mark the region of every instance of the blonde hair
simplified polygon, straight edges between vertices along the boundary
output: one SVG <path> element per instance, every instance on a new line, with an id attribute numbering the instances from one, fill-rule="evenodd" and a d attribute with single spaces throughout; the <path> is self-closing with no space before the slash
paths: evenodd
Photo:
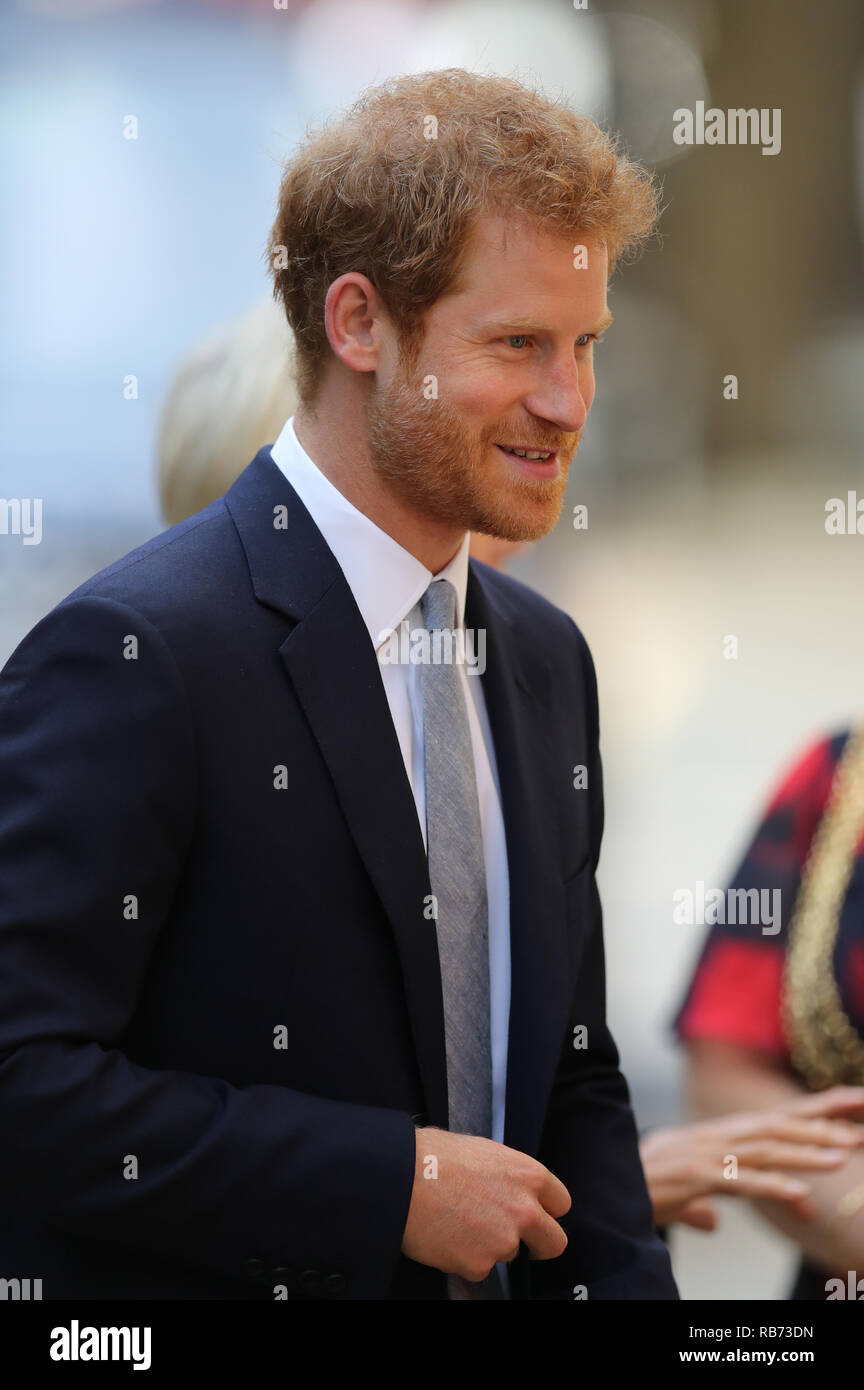
<path id="1" fill-rule="evenodd" d="M 158 479 L 161 508 L 169 525 L 178 522 L 224 494 L 261 447 L 276 440 L 287 418 L 293 414 L 298 400 L 291 373 L 292 343 L 287 323 L 278 307 L 267 297 L 241 319 L 210 335 L 181 364 L 163 408 L 158 449 Z"/>
<path id="2" fill-rule="evenodd" d="M 324 325 L 324 304 L 329 284 L 347 271 L 360 271 L 372 281 L 395 325 L 405 358 L 414 357 L 422 339 L 424 313 L 455 283 L 472 224 L 485 212 L 523 212 L 562 234 L 598 236 L 607 246 L 610 275 L 619 259 L 635 254 L 653 231 L 659 212 L 658 193 L 650 173 L 618 151 L 617 142 L 587 117 L 508 78 L 453 68 L 394 78 L 366 91 L 345 115 L 312 132 L 283 172 L 276 216 L 266 247 L 274 297 L 280 301 L 295 337 L 297 385 L 302 404 L 313 406 L 330 352 Z"/>

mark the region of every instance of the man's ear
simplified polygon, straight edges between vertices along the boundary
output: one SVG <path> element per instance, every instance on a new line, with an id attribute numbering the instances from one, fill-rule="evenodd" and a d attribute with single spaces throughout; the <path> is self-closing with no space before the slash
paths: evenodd
<path id="1" fill-rule="evenodd" d="M 330 346 L 336 357 L 350 370 L 360 372 L 374 372 L 379 365 L 382 348 L 382 319 L 386 318 L 386 313 L 377 291 L 371 281 L 359 272 L 347 272 L 332 282 L 327 291 L 324 308 L 325 328 Z"/>

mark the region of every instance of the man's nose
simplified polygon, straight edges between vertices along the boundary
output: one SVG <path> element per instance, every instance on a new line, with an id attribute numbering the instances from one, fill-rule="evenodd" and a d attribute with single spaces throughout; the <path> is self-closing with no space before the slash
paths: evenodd
<path id="1" fill-rule="evenodd" d="M 563 433 L 570 434 L 579 434 L 584 428 L 593 398 L 593 391 L 579 374 L 574 363 L 573 368 L 544 373 L 542 380 L 538 381 L 536 389 L 523 399 L 523 405 L 532 415 L 543 419 Z"/>

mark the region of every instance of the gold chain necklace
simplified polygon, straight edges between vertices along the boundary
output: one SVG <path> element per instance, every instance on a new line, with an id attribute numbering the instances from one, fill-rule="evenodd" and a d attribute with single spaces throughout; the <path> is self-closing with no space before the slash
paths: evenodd
<path id="1" fill-rule="evenodd" d="M 835 770 L 827 805 L 816 831 L 805 865 L 790 927 L 784 970 L 782 1020 L 793 1064 L 811 1090 L 822 1090 L 833 1084 L 864 1085 L 864 1041 L 844 1010 L 834 972 L 833 959 L 842 908 L 849 885 L 864 822 L 864 727 L 851 732 Z"/>

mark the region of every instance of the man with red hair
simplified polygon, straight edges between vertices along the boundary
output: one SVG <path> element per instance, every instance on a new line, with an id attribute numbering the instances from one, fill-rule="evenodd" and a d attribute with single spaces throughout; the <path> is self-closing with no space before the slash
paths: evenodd
<path id="1" fill-rule="evenodd" d="M 604 819 L 596 683 L 590 651 L 572 619 L 521 584 L 467 557 L 471 530 L 517 542 L 545 535 L 560 517 L 567 476 L 594 398 L 594 345 L 610 322 L 606 283 L 617 260 L 649 235 L 657 214 L 653 184 L 593 123 L 511 81 L 451 70 L 401 78 L 370 91 L 342 119 L 308 139 L 285 170 L 269 246 L 275 289 L 295 336 L 300 405 L 271 447 L 263 447 L 224 496 L 93 577 L 48 614 L 13 654 L 0 683 L 3 857 L 0 935 L 0 1117 L 6 1134 L 0 1172 L 20 1197 L 15 1256 L 21 1268 L 52 1269 L 44 1297 L 676 1299 L 668 1255 L 653 1226 L 626 1082 L 606 1022 L 601 914 L 595 878 Z"/>

